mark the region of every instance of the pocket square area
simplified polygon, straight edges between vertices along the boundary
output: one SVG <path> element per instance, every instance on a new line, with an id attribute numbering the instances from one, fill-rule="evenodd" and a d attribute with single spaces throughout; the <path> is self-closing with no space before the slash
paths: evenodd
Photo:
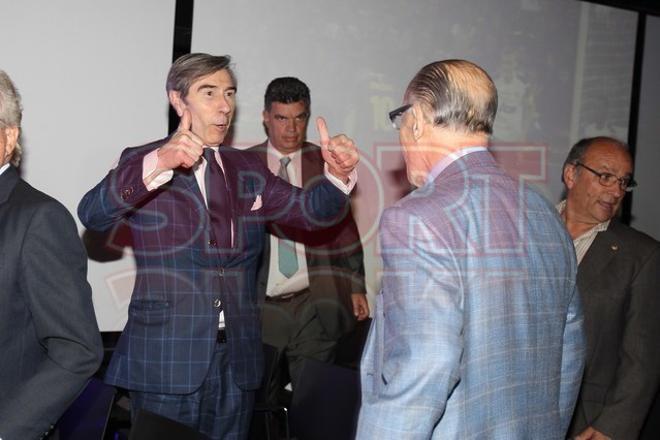
<path id="1" fill-rule="evenodd" d="M 250 210 L 250 211 L 254 211 L 259 210 L 262 206 L 262 200 L 261 195 L 257 195 L 253 204 Z"/>

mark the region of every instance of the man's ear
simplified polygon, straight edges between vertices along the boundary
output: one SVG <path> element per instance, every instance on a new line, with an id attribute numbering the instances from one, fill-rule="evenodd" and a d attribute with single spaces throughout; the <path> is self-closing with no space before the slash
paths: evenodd
<path id="1" fill-rule="evenodd" d="M 575 185 L 578 170 L 574 164 L 567 164 L 563 170 L 563 179 L 564 183 L 568 189 L 572 189 Z"/>
<path id="2" fill-rule="evenodd" d="M 265 108 L 262 112 L 262 125 L 264 129 L 267 136 L 269 135 L 269 122 L 266 121 L 270 121 L 270 114 L 267 109 L 266 111 Z"/>
<path id="3" fill-rule="evenodd" d="M 11 126 L 13 127 L 6 127 L 2 129 L 2 133 L 5 138 L 5 157 L 0 159 L 0 163 L 5 163 L 10 161 L 14 150 L 16 146 L 18 139 L 20 131 L 18 127 Z"/>
<path id="4" fill-rule="evenodd" d="M 423 136 L 424 132 L 427 128 L 427 123 L 423 108 L 418 103 L 414 103 L 410 111 L 413 119 L 412 131 L 414 140 L 417 141 Z"/>
<path id="5" fill-rule="evenodd" d="M 168 92 L 168 96 L 170 103 L 177 113 L 177 114 L 181 118 L 186 107 L 185 101 L 181 97 L 180 92 L 172 90 Z"/>

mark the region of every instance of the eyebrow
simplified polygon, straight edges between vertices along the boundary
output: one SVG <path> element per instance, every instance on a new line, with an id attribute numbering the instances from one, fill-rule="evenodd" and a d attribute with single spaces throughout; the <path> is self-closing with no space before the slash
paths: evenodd
<path id="1" fill-rule="evenodd" d="M 197 92 L 201 91 L 205 89 L 216 89 L 219 87 L 218 86 L 211 84 L 200 84 L 202 85 L 198 86 L 196 90 Z M 235 86 L 230 86 L 225 89 L 225 91 L 235 91 L 237 90 Z"/>
<path id="2" fill-rule="evenodd" d="M 598 172 L 611 174 L 617 176 L 618 176 L 615 172 L 616 170 L 607 165 L 598 165 L 598 168 L 601 170 Z M 624 176 L 632 176 L 632 171 L 629 172 L 624 174 Z M 591 167 L 594 168 L 596 167 Z"/>
<path id="3" fill-rule="evenodd" d="M 293 118 L 307 117 L 308 115 L 309 114 L 305 111 L 299 114 L 292 117 Z M 288 119 L 289 117 L 285 115 L 279 113 L 275 113 L 274 116 L 275 117 L 282 118 L 286 118 Z"/>

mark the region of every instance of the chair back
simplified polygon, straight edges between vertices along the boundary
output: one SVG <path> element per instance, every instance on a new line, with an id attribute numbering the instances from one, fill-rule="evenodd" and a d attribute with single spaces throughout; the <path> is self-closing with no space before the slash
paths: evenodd
<path id="1" fill-rule="evenodd" d="M 357 370 L 326 363 L 310 359 L 303 360 L 302 372 L 293 394 L 292 403 L 290 414 L 292 431 L 298 438 L 309 440 L 349 440 L 354 438 L 360 404 L 360 397 L 359 374 Z"/>

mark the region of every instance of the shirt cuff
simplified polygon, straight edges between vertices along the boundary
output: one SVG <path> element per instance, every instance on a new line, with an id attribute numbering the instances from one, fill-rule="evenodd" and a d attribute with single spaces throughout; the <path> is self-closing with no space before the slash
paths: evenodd
<path id="1" fill-rule="evenodd" d="M 357 170 L 355 169 L 349 174 L 348 179 L 348 183 L 345 183 L 335 176 L 330 173 L 326 162 L 324 165 L 324 174 L 327 179 L 342 192 L 347 195 L 351 193 L 355 186 L 357 182 Z"/>
<path id="2" fill-rule="evenodd" d="M 143 174 L 142 172 L 143 181 L 148 191 L 152 191 L 171 180 L 173 176 L 173 170 L 164 171 L 157 175 L 152 176 L 156 171 L 158 160 L 158 148 L 144 156 L 143 161 Z"/>

